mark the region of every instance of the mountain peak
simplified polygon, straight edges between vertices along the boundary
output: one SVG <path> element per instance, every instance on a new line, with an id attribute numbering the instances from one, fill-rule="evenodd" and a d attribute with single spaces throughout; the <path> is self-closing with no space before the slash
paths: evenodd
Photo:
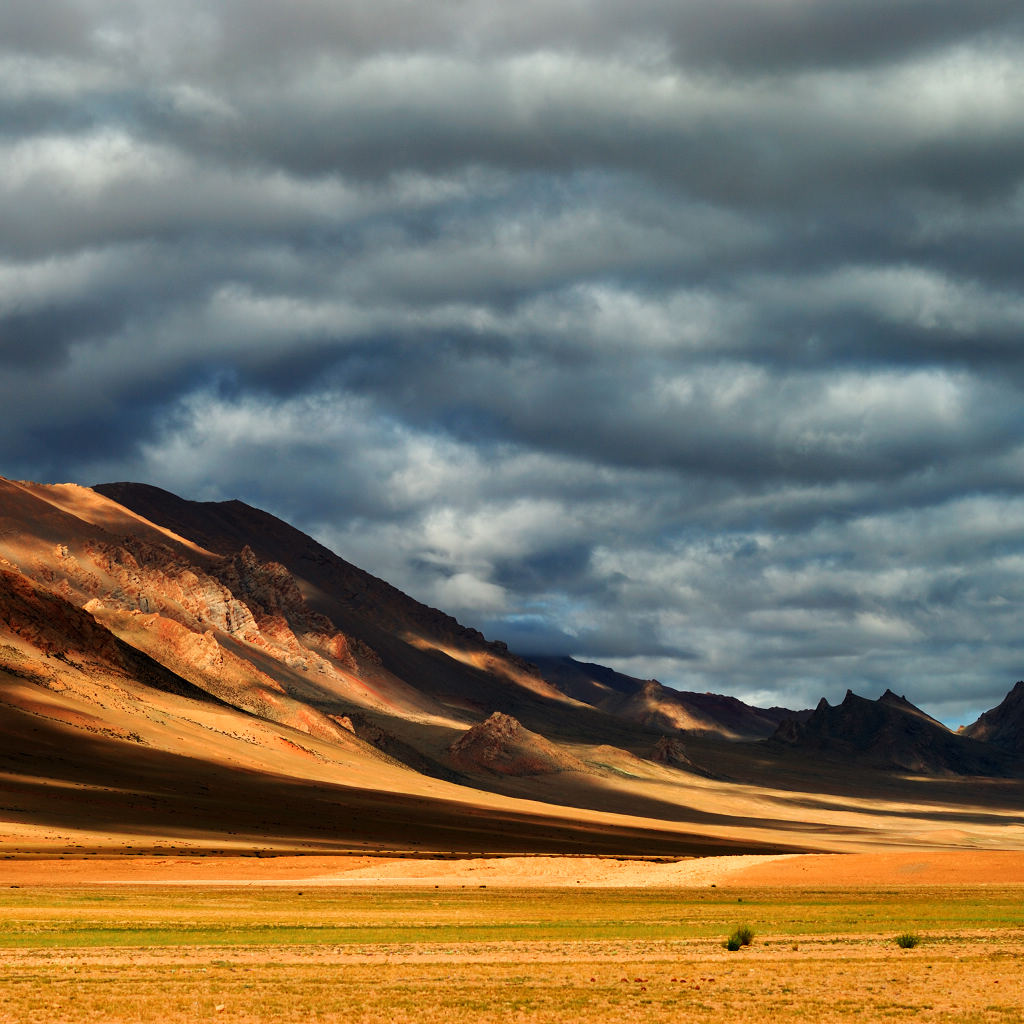
<path id="1" fill-rule="evenodd" d="M 996 707 L 981 715 L 978 720 L 963 730 L 964 735 L 973 739 L 990 743 L 1015 755 L 1024 755 L 1024 681 L 1018 681 L 1000 704 Z"/>
<path id="2" fill-rule="evenodd" d="M 888 687 L 879 699 L 880 702 L 903 707 L 915 707 L 908 700 L 905 695 L 898 695 Z"/>
<path id="3" fill-rule="evenodd" d="M 858 761 L 885 768 L 925 774 L 1001 772 L 997 757 L 963 737 L 955 734 L 917 708 L 906 699 L 888 690 L 876 701 L 859 696 L 848 690 L 841 705 L 833 707 L 822 700 L 807 721 L 787 723 L 777 731 L 773 739 L 798 749 L 839 757 L 856 757 Z"/>

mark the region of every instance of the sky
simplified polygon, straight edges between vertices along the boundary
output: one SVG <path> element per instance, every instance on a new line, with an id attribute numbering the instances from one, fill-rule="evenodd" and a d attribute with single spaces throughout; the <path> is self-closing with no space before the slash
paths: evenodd
<path id="1" fill-rule="evenodd" d="M 466 0 L 4 0 L 0 16 L 0 475 L 47 482 L 144 481 L 201 501 L 240 498 L 289 520 L 353 562 L 521 652 L 568 654 L 683 689 L 734 694 L 755 704 L 800 707 L 893 689 L 953 726 L 998 703 L 1024 671 L 1024 17 L 1020 0 Z"/>

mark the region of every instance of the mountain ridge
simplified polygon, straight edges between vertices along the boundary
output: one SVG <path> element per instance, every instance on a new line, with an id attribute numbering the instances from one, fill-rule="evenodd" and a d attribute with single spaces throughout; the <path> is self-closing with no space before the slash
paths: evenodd
<path id="1" fill-rule="evenodd" d="M 781 723 L 772 738 L 774 742 L 833 757 L 852 757 L 875 767 L 922 773 L 985 774 L 1006 775 L 1012 767 L 997 751 L 968 737 L 957 734 L 888 688 L 875 702 L 859 696 L 848 689 L 844 701 L 833 707 L 823 697 L 810 716 L 803 720 L 791 719 Z"/>

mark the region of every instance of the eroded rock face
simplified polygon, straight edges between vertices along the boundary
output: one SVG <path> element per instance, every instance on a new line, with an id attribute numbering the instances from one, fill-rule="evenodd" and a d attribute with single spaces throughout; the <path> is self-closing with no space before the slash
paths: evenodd
<path id="1" fill-rule="evenodd" d="M 245 546 L 240 552 L 225 560 L 216 571 L 219 580 L 251 609 L 263 639 L 277 646 L 288 663 L 305 671 L 326 669 L 311 652 L 315 652 L 333 661 L 349 672 L 358 673 L 360 660 L 379 665 L 380 659 L 368 646 L 341 633 L 330 619 L 310 608 L 293 576 L 283 565 L 275 562 L 261 562 L 250 547 Z"/>
<path id="2" fill-rule="evenodd" d="M 36 585 L 17 570 L 0 567 L 0 612 L 6 629 L 35 650 L 47 656 L 80 661 L 101 660 L 113 666 L 122 665 L 121 653 L 112 635 L 97 623 L 91 615 Z"/>
<path id="3" fill-rule="evenodd" d="M 583 763 L 570 753 L 538 734 L 526 729 L 513 717 L 496 711 L 488 719 L 472 727 L 448 748 L 452 763 L 466 771 L 484 771 L 507 776 L 531 776 L 567 771 L 589 771 Z"/>
<path id="4" fill-rule="evenodd" d="M 131 645 L 205 694 L 248 712 L 329 740 L 350 734 L 309 702 L 318 696 L 374 706 L 381 702 L 363 681 L 362 664 L 375 664 L 372 650 L 338 630 L 330 619 L 310 609 L 296 581 L 282 564 L 261 562 L 248 546 L 230 556 L 218 557 L 146 535 L 116 535 L 64 513 L 52 515 L 46 544 L 16 544 L 10 549 L 20 563 L 8 562 L 10 599 L 7 619 L 33 648 L 53 657 L 116 663 L 123 653 L 119 643 Z M 7 536 L 31 537 L 27 527 L 38 515 L 39 501 L 11 489 L 9 511 L 21 534 L 9 529 Z M 13 655 L 4 662 L 27 674 L 20 661 Z"/>
<path id="5" fill-rule="evenodd" d="M 95 568 L 109 579 L 111 585 L 103 595 L 105 602 L 126 610 L 157 612 L 193 629 L 213 628 L 244 639 L 257 634 L 258 628 L 251 609 L 222 583 L 199 568 L 179 559 L 171 549 L 126 536 L 119 544 L 99 540 L 89 545 L 88 552 Z"/>
<path id="6" fill-rule="evenodd" d="M 144 613 L 156 613 L 200 634 L 216 631 L 260 648 L 297 672 L 330 675 L 338 668 L 353 675 L 359 673 L 359 658 L 371 663 L 379 662 L 372 650 L 340 633 L 330 620 L 310 609 L 292 575 L 278 563 L 261 563 L 249 547 L 205 570 L 179 558 L 171 548 L 126 536 L 119 544 L 98 540 L 87 545 L 91 568 L 83 568 L 68 555 L 61 564 L 73 571 L 64 582 L 80 593 L 101 596 L 106 607 Z"/>

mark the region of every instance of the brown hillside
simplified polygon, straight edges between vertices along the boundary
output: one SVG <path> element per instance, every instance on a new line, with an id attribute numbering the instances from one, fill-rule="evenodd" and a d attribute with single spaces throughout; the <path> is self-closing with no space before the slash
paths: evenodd
<path id="1" fill-rule="evenodd" d="M 587 767 L 577 758 L 541 736 L 526 729 L 516 719 L 496 711 L 484 721 L 472 727 L 449 747 L 450 760 L 456 767 L 469 772 L 484 770 L 500 775 L 517 776 L 542 775 L 565 771 L 587 772 Z"/>
<path id="2" fill-rule="evenodd" d="M 756 708 L 730 696 L 682 691 L 666 687 L 656 680 L 640 680 L 600 665 L 580 662 L 568 657 L 530 656 L 545 676 L 570 696 L 622 718 L 660 731 L 715 735 L 730 739 L 760 739 L 770 737 L 783 720 L 806 717 L 811 711 L 798 712 L 783 708 Z"/>

